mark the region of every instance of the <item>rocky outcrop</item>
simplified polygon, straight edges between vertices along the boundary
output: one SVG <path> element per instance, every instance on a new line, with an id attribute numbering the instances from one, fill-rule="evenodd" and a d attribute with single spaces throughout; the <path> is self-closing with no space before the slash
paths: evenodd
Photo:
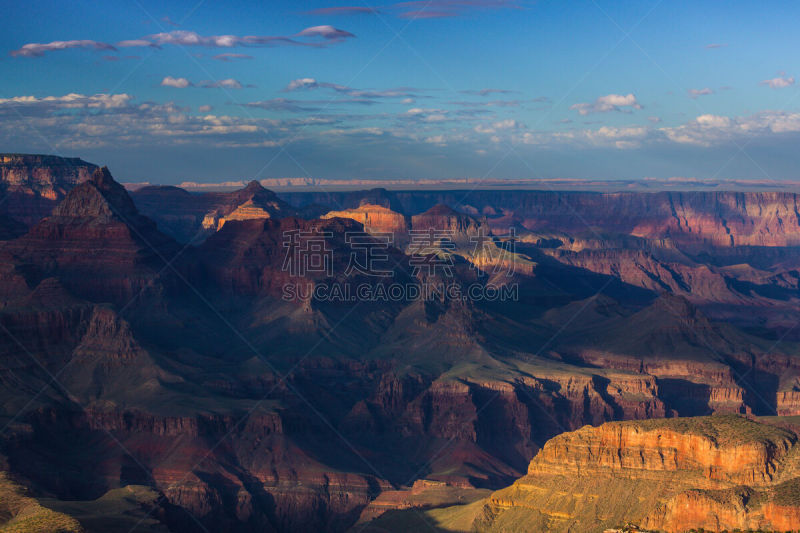
<path id="1" fill-rule="evenodd" d="M 416 232 L 433 231 L 436 238 L 446 238 L 460 245 L 470 246 L 471 239 L 481 235 L 485 237 L 489 235 L 490 231 L 484 220 L 480 220 L 459 212 L 444 204 L 439 204 L 422 213 L 411 217 L 411 227 Z M 437 237 L 439 232 L 443 237 Z"/>
<path id="2" fill-rule="evenodd" d="M 28 226 L 35 224 L 42 218 L 49 215 L 51 211 L 66 195 L 73 187 L 89 179 L 97 166 L 77 158 L 66 158 L 46 155 L 18 154 L 0 154 L 0 191 L 9 196 L 0 207 L 0 212 Z"/>
<path id="3" fill-rule="evenodd" d="M 96 170 L 90 179 L 75 187 L 53 211 L 52 215 L 39 222 L 23 237 L 7 243 L 0 251 L 13 264 L 23 265 L 29 279 L 55 277 L 74 294 L 95 301 L 127 302 L 146 287 L 177 251 L 177 244 L 157 230 L 155 223 L 140 214 L 123 187 L 113 180 L 107 167 Z"/>
<path id="4" fill-rule="evenodd" d="M 796 530 L 800 521 L 800 508 L 795 498 L 785 496 L 800 489 L 800 479 L 796 479 L 773 488 L 762 490 L 754 490 L 749 487 L 715 490 L 688 490 L 673 497 L 655 511 L 643 519 L 641 523 L 643 528 L 668 531 L 704 530 L 708 531 L 743 530 L 752 530 L 791 531 Z"/>
<path id="5" fill-rule="evenodd" d="M 776 408 L 777 414 L 781 416 L 793 416 L 800 415 L 800 390 L 791 390 L 787 391 L 777 391 Z"/>
<path id="6" fill-rule="evenodd" d="M 409 222 L 404 215 L 382 206 L 369 204 L 363 204 L 357 208 L 339 211 L 331 211 L 325 214 L 320 218 L 348 218 L 362 224 L 366 232 L 389 234 L 392 238 L 391 244 L 403 250 L 409 239 Z"/>
<path id="7" fill-rule="evenodd" d="M 10 532 L 21 532 L 34 531 L 42 533 L 84 533 L 84 529 L 78 520 L 66 514 L 55 511 L 43 506 L 35 499 L 28 495 L 24 487 L 15 482 L 4 472 L 0 472 L 0 530 Z"/>
<path id="8" fill-rule="evenodd" d="M 294 210 L 272 192 L 264 188 L 256 181 L 252 181 L 248 186 L 243 189 L 230 194 L 223 204 L 205 214 L 201 224 L 204 229 L 216 231 L 222 228 L 227 221 L 234 220 L 244 220 L 274 218 L 280 218 L 294 215 Z"/>
<path id="9" fill-rule="evenodd" d="M 231 192 L 190 193 L 177 187 L 159 186 L 149 186 L 131 192 L 132 197 L 143 214 L 156 221 L 161 229 L 180 242 L 195 244 L 199 244 L 210 235 L 222 228 L 227 221 L 280 218 L 297 215 L 296 211 L 272 192 L 264 188 L 257 181 L 253 181 L 244 188 Z"/>
<path id="10" fill-rule="evenodd" d="M 508 488 L 494 493 L 489 499 L 484 512 L 475 524 L 479 531 L 502 530 L 516 524 L 521 531 L 566 531 L 578 528 L 584 531 L 598 531 L 627 524 L 637 524 L 646 529 L 673 532 L 704 528 L 715 531 L 752 528 L 782 530 L 797 526 L 790 521 L 800 510 L 798 502 L 787 505 L 786 494 L 800 485 L 800 479 L 781 481 L 797 471 L 797 436 L 794 432 L 733 415 L 714 417 L 607 423 L 599 427 L 588 427 L 556 437 L 547 443 L 530 463 L 527 475 Z"/>
<path id="11" fill-rule="evenodd" d="M 534 231 L 550 231 L 572 235 L 621 234 L 653 239 L 666 239 L 681 245 L 701 244 L 727 247 L 747 245 L 754 246 L 789 246 L 800 243 L 800 225 L 798 221 L 798 194 L 782 192 L 716 192 L 596 193 L 544 191 L 455 190 L 451 191 L 396 191 L 392 195 L 402 207 L 398 210 L 408 214 L 419 214 L 439 204 L 448 205 L 460 211 L 488 216 L 507 231 L 509 223 Z M 293 204 L 315 203 L 351 207 L 343 203 L 352 193 L 285 193 Z"/>

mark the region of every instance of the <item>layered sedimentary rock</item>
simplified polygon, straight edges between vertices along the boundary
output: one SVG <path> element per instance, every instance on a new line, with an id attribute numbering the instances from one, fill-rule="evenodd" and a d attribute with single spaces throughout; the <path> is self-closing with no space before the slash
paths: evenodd
<path id="1" fill-rule="evenodd" d="M 798 194 L 782 192 L 707 192 L 599 193 L 544 191 L 524 191 L 451 190 L 447 191 L 399 191 L 388 193 L 402 206 L 399 210 L 409 214 L 419 214 L 441 203 L 474 215 L 485 215 L 507 228 L 510 221 L 529 230 L 548 230 L 574 235 L 621 234 L 658 239 L 670 239 L 676 242 L 712 244 L 728 247 L 745 245 L 762 246 L 784 246 L 800 244 L 800 228 L 797 215 Z M 344 205 L 354 193 L 329 193 L 282 193 L 294 205 L 309 203 Z"/>
<path id="2" fill-rule="evenodd" d="M 798 288 L 796 253 L 788 247 L 707 246 L 707 256 L 685 246 L 707 238 L 663 223 L 656 196 L 532 194 L 481 192 L 481 197 L 452 193 L 364 191 L 311 198 L 298 209 L 307 215 L 336 211 L 324 219 L 298 217 L 257 183 L 231 193 L 189 193 L 177 188 L 150 187 L 128 194 L 103 170 L 70 191 L 57 209 L 23 236 L 0 244 L 0 394 L 2 423 L 11 422 L 0 440 L 8 470 L 54 498 L 88 501 L 130 486 L 147 486 L 162 504 L 152 515 L 175 530 L 278 531 L 341 531 L 388 511 L 376 527 L 407 507 L 452 504 L 512 483 L 538 457 L 534 495 L 563 477 L 541 516 L 520 514 L 530 524 L 573 519 L 612 522 L 596 495 L 607 489 L 627 502 L 659 491 L 647 483 L 675 479 L 677 489 L 636 517 L 656 529 L 692 527 L 680 510 L 688 501 L 699 510 L 692 525 L 718 515 L 724 524 L 777 525 L 776 515 L 792 517 L 791 487 L 794 432 L 767 433 L 747 444 L 726 440 L 717 422 L 714 434 L 670 425 L 611 431 L 592 438 L 590 427 L 558 446 L 559 434 L 606 422 L 729 412 L 766 414 L 799 412 L 800 368 L 797 347 L 770 323 L 750 334 L 708 317 L 709 304 L 735 317 L 779 312 L 790 330 Z M 359 271 L 347 233 L 379 230 L 400 231 L 414 214 L 412 229 L 448 231 L 457 246 L 445 248 L 434 234 L 433 252 L 451 253 L 450 274 L 413 272 L 411 250 L 386 249 L 388 260 Z M 735 236 L 758 234 L 732 222 L 738 208 L 750 222 L 761 220 L 751 206 L 728 205 L 722 194 L 701 204 L 684 197 L 684 208 L 724 215 Z M 452 297 L 442 293 L 407 296 L 427 284 L 460 288 L 517 287 L 508 300 Z M 492 250 L 517 250 L 497 263 L 473 251 L 483 229 L 515 223 L 518 236 L 491 237 Z M 518 512 L 502 502 L 525 503 L 531 494 L 521 492 L 486 509 L 489 528 Z M 507 274 L 490 269 L 504 260 L 526 268 Z M 582 471 L 599 484 L 588 488 L 569 480 Z M 597 236 L 569 209 L 581 207 Z M 162 230 L 199 246 L 178 247 Z M 641 222 L 653 216 L 652 239 Z M 397 298 L 381 292 L 393 286 L 401 290 Z M 745 502 L 732 511 L 722 500 Z M 779 230 L 766 223 L 763 236 Z"/>
<path id="3" fill-rule="evenodd" d="M 20 265 L 30 281 L 56 276 L 71 292 L 95 301 L 110 301 L 126 303 L 153 279 L 158 269 L 163 268 L 178 250 L 176 243 L 158 231 L 154 223 L 139 213 L 124 188 L 113 180 L 107 168 L 95 170 L 91 178 L 74 188 L 53 211 L 52 215 L 37 223 L 21 238 L 8 242 L 0 250 L 10 263 Z"/>
<path id="4" fill-rule="evenodd" d="M 0 191 L 8 197 L 0 207 L 0 212 L 26 225 L 31 225 L 48 215 L 57 204 L 74 186 L 88 180 L 97 167 L 78 158 L 67 158 L 45 155 L 11 154 L 0 154 Z"/>
<path id="5" fill-rule="evenodd" d="M 189 193 L 176 187 L 154 186 L 145 187 L 132 192 L 132 196 L 142 213 L 157 222 L 162 230 L 181 242 L 199 244 L 209 235 L 221 229 L 227 221 L 275 218 L 294 216 L 296 211 L 272 192 L 264 188 L 256 181 L 252 181 L 245 188 L 227 193 Z"/>
<path id="6" fill-rule="evenodd" d="M 608 423 L 596 428 L 588 427 L 558 436 L 547 443 L 531 462 L 527 475 L 510 487 L 492 494 L 475 525 L 481 531 L 506 530 L 510 528 L 521 531 L 597 531 L 633 523 L 647 530 L 674 532 L 705 528 L 715 531 L 742 529 L 786 530 L 796 528 L 800 501 L 786 496 L 799 487 L 797 437 L 793 431 L 731 415 L 715 417 L 616 423 Z"/>
<path id="7" fill-rule="evenodd" d="M 382 206 L 370 204 L 363 204 L 356 208 L 339 211 L 331 211 L 325 214 L 320 218 L 349 218 L 363 225 L 364 229 L 370 233 L 379 233 L 392 235 L 392 245 L 403 249 L 409 240 L 409 221 L 404 215 Z"/>
<path id="8" fill-rule="evenodd" d="M 295 211 L 287 204 L 276 196 L 273 192 L 263 188 L 257 181 L 253 181 L 243 189 L 230 194 L 223 204 L 209 212 L 204 217 L 202 223 L 203 228 L 217 231 L 222 228 L 227 221 L 234 220 L 241 220 L 260 219 L 291 216 Z"/>
<path id="9" fill-rule="evenodd" d="M 480 235 L 486 236 L 490 233 L 485 220 L 480 220 L 459 212 L 444 204 L 439 204 L 420 214 L 412 216 L 411 227 L 416 232 L 423 232 L 427 231 L 440 232 L 454 242 L 468 246 L 472 239 Z"/>

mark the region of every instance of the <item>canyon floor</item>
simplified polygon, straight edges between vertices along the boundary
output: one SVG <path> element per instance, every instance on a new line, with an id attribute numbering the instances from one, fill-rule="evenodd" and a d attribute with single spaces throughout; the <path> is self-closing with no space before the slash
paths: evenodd
<path id="1" fill-rule="evenodd" d="M 0 531 L 598 531 L 636 527 L 651 531 L 800 530 L 798 419 L 800 412 L 800 204 L 791 192 L 569 192 L 490 190 L 272 192 L 256 181 L 232 192 L 190 192 L 173 186 L 122 187 L 105 167 L 53 156 L 6 155 L 0 168 L 0 329 L 0 493 Z M 321 264 L 293 263 L 296 249 L 320 252 Z M 354 265 L 354 253 L 376 250 L 375 263 Z"/>

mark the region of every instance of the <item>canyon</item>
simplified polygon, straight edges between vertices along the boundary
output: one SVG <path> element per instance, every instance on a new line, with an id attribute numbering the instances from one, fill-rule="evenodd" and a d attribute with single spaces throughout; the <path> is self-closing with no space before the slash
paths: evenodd
<path id="1" fill-rule="evenodd" d="M 565 193 L 530 191 L 365 191 L 273 193 L 255 181 L 233 192 L 188 192 L 177 187 L 151 186 L 128 191 L 103 168 L 77 161 L 4 155 L 3 190 L 13 193 L 0 225 L 0 329 L 1 463 L 9 483 L 26 487 L 35 504 L 78 520 L 87 531 L 138 530 L 317 531 L 404 530 L 413 519 L 456 530 L 499 530 L 524 523 L 530 531 L 623 526 L 627 521 L 652 530 L 797 528 L 798 507 L 792 500 L 800 410 L 800 332 L 795 328 L 800 290 L 800 225 L 794 193 L 748 192 Z M 441 293 L 391 298 L 319 298 L 318 294 L 380 294 L 391 286 L 481 288 L 483 295 L 513 286 L 513 299 L 453 298 Z M 353 271 L 352 235 L 380 251 L 379 263 Z M 325 251 L 320 269 L 288 261 L 294 248 Z M 631 506 L 609 507 L 591 496 L 605 485 Z M 432 230 L 440 232 L 421 252 L 411 237 Z M 126 510 L 96 519 L 103 501 Z M 441 267 L 419 270 L 420 258 Z M 689 505 L 697 511 L 693 517 L 677 511 Z M 673 479 L 668 492 L 654 490 Z"/>

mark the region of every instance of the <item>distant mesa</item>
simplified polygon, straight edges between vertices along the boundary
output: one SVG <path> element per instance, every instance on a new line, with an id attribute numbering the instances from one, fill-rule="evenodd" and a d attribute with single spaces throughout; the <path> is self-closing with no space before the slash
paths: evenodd
<path id="1" fill-rule="evenodd" d="M 246 187 L 230 192 L 213 192 L 191 193 L 179 187 L 167 186 L 150 186 L 131 191 L 131 195 L 142 213 L 156 221 L 162 230 L 180 242 L 198 245 L 231 220 L 252 220 L 293 216 L 297 215 L 297 211 L 271 191 L 267 190 L 256 181 L 251 181 Z"/>
<path id="2" fill-rule="evenodd" d="M 285 202 L 279 199 L 273 192 L 266 189 L 257 181 L 253 180 L 243 189 L 230 193 L 223 204 L 205 215 L 201 224 L 204 229 L 215 231 L 220 230 L 226 222 L 233 220 L 244 220 L 287 217 L 295 215 L 295 210 Z"/>
<path id="3" fill-rule="evenodd" d="M 402 249 L 408 242 L 408 231 L 410 227 L 409 221 L 406 216 L 387 207 L 366 203 L 362 203 L 358 208 L 336 211 L 331 211 L 320 217 L 324 219 L 335 218 L 349 218 L 363 225 L 366 232 L 388 234 L 392 236 L 393 245 Z"/>
<path id="4" fill-rule="evenodd" d="M 478 219 L 466 214 L 457 212 L 446 204 L 439 204 L 418 215 L 414 215 L 411 220 L 412 229 L 416 231 L 434 230 L 449 235 L 450 239 L 459 244 L 469 244 L 471 238 L 481 235 L 488 236 L 491 232 L 484 217 Z"/>

